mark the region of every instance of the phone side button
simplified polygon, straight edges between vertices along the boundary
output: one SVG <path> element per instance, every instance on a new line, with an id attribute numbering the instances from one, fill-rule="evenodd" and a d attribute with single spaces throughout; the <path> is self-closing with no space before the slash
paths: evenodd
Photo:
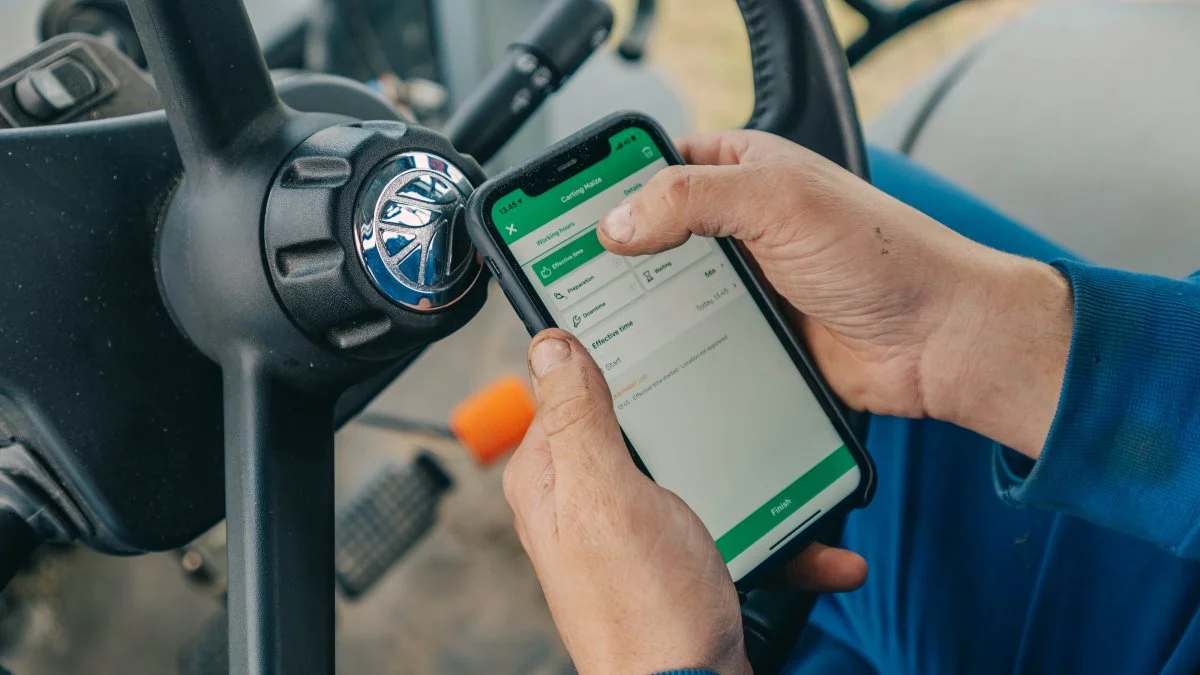
<path id="1" fill-rule="evenodd" d="M 495 279 L 501 279 L 503 275 L 492 257 L 485 257 L 484 260 L 485 264 Z"/>

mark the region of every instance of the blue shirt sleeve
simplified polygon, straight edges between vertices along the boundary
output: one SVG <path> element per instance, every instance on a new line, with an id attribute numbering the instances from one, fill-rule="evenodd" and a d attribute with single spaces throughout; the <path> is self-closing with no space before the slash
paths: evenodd
<path id="1" fill-rule="evenodd" d="M 1040 458 L 1035 462 L 1004 448 L 996 450 L 996 485 L 1002 497 L 1014 504 L 1054 509 L 1070 513 L 1102 526 L 1151 541 L 1180 556 L 1200 559 L 1200 286 L 1199 279 L 1177 280 L 1109 269 L 1072 261 L 1055 261 L 1054 266 L 1068 278 L 1074 293 L 1074 326 L 1069 358 L 1056 416 Z"/>

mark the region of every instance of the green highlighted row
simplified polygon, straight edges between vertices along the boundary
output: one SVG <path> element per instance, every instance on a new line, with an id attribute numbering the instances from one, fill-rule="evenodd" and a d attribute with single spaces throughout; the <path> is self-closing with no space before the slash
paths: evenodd
<path id="1" fill-rule="evenodd" d="M 843 445 L 715 541 L 724 561 L 728 563 L 765 536 L 778 525 L 855 467 L 855 459 L 848 449 Z"/>
<path id="2" fill-rule="evenodd" d="M 596 228 L 592 226 L 590 230 L 531 264 L 531 267 L 541 282 L 543 286 L 548 286 L 605 252 L 605 250 L 599 241 Z"/>

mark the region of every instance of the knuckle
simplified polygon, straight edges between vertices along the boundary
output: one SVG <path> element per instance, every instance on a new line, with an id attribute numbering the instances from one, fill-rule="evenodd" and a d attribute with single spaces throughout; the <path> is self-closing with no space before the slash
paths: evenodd
<path id="1" fill-rule="evenodd" d="M 679 215 L 686 213 L 691 196 L 692 188 L 692 173 L 685 166 L 672 166 L 665 169 L 659 174 L 661 182 L 660 200 L 667 211 Z"/>
<path id="2" fill-rule="evenodd" d="M 748 159 L 755 148 L 760 146 L 768 148 L 773 147 L 776 141 L 781 140 L 777 136 L 756 130 L 744 130 L 739 133 L 732 133 L 723 138 L 721 153 L 723 159 L 727 158 L 730 165 L 740 163 Z"/>
<path id="3" fill-rule="evenodd" d="M 545 433 L 551 437 L 560 436 L 566 433 L 575 433 L 598 426 L 603 419 L 604 406 L 591 388 L 585 386 L 570 392 L 565 397 L 546 406 L 542 412 L 542 423 Z"/>
<path id="4" fill-rule="evenodd" d="M 504 469 L 502 476 L 502 487 L 505 498 L 518 518 L 522 517 L 521 509 L 536 509 L 544 497 L 554 491 L 556 482 L 554 468 L 550 461 L 542 461 L 542 457 L 531 455 L 531 448 L 523 447 L 517 450 Z"/>

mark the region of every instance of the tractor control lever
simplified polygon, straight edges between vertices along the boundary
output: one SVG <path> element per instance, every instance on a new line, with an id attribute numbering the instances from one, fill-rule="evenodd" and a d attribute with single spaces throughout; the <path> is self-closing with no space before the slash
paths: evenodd
<path id="1" fill-rule="evenodd" d="M 618 54 L 627 61 L 634 63 L 640 62 L 644 58 L 648 42 L 654 25 L 656 12 L 656 0 L 638 0 L 632 25 L 618 47 Z"/>
<path id="2" fill-rule="evenodd" d="M 510 45 L 501 63 L 492 70 L 472 95 L 461 105 L 443 130 L 457 150 L 472 156 L 481 163 L 486 163 L 515 133 L 559 86 L 576 71 L 609 36 L 614 21 L 609 5 L 599 0 L 555 0 L 520 38 Z"/>

